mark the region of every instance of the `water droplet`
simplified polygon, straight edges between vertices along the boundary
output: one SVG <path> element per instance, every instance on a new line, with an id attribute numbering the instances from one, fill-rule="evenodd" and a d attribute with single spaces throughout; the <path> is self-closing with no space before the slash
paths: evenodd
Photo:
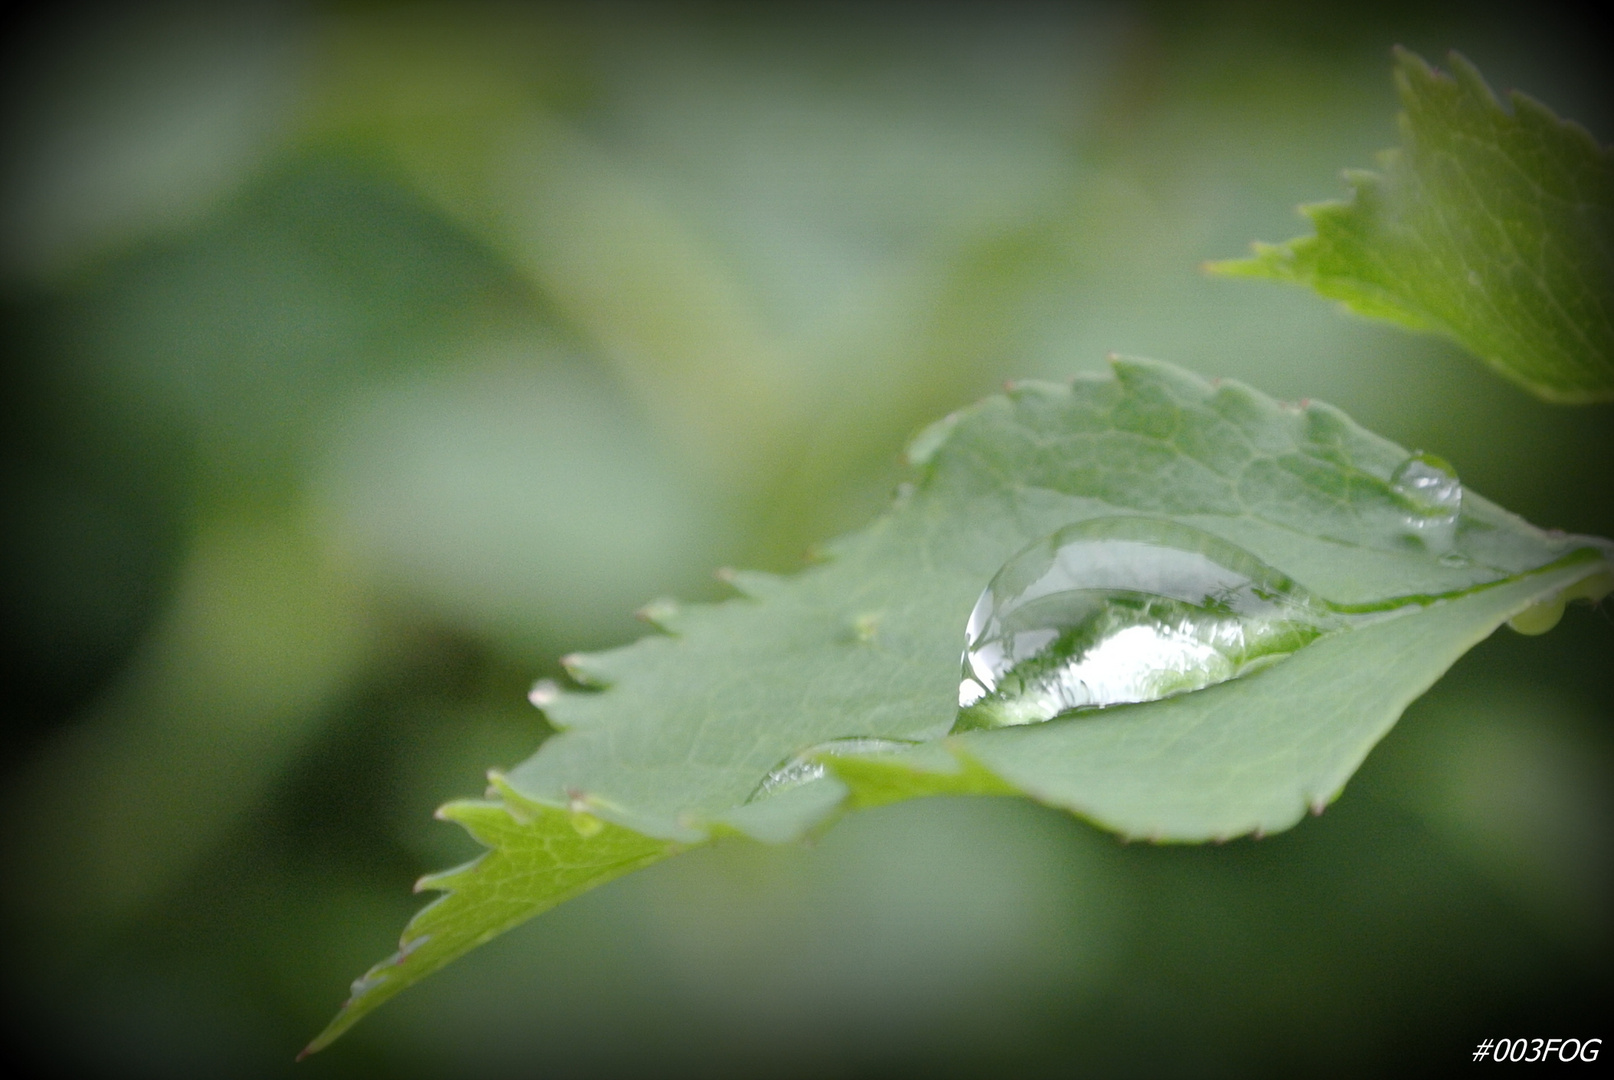
<path id="1" fill-rule="evenodd" d="M 1235 545 L 1191 527 L 1150 517 L 1098 518 L 1065 527 L 1020 552 L 999 571 L 982 594 L 968 621 L 956 730 L 1037 723 L 1074 710 L 1153 700 L 1231 680 L 1289 654 L 1344 623 L 1342 617 L 1280 572 Z"/>
<path id="2" fill-rule="evenodd" d="M 1454 552 L 1448 552 L 1439 556 L 1437 561 L 1444 566 L 1452 568 L 1460 568 L 1470 565 L 1471 561 L 1467 556 Z"/>
<path id="3" fill-rule="evenodd" d="M 1555 627 L 1561 619 L 1565 610 L 1565 597 L 1561 594 L 1557 594 L 1533 605 L 1508 620 L 1509 627 L 1523 635 L 1534 636 L 1546 633 Z"/>
<path id="4" fill-rule="evenodd" d="M 1392 475 L 1390 483 L 1391 491 L 1404 510 L 1408 511 L 1408 524 L 1418 530 L 1438 529 L 1454 524 L 1462 508 L 1462 486 L 1456 471 L 1449 463 L 1435 455 L 1419 452 L 1401 463 Z"/>
<path id="5" fill-rule="evenodd" d="M 759 784 L 747 801 L 751 802 L 766 796 L 819 779 L 827 775 L 827 768 L 823 763 L 814 759 L 820 755 L 843 756 L 888 754 L 908 749 L 915 743 L 907 741 L 870 737 L 851 737 L 832 740 L 818 744 L 793 756 L 772 770 Z"/>

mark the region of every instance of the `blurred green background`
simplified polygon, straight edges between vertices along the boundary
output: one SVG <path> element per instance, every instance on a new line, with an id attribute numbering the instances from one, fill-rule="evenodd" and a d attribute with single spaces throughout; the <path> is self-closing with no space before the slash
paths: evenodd
<path id="1" fill-rule="evenodd" d="M 0 451 L 3 507 L 5 998 L 16 1054 L 89 1076 L 1308 1074 L 1453 1068 L 1483 1036 L 1605 1036 L 1614 908 L 1614 624 L 1584 608 L 1543 639 L 1499 633 L 1414 706 L 1328 813 L 1278 837 L 1192 849 L 1125 845 L 1075 819 L 1012 799 L 929 799 L 851 817 L 815 846 L 715 845 L 594 891 L 455 964 L 301 1067 L 290 1061 L 419 905 L 409 883 L 477 851 L 430 811 L 530 753 L 547 729 L 524 692 L 566 652 L 633 640 L 633 609 L 656 596 L 720 599 L 719 564 L 791 570 L 811 545 L 867 521 L 902 477 L 899 449 L 918 426 L 1015 378 L 1099 369 L 1110 350 L 1169 360 L 1288 398 L 1325 398 L 1391 439 L 1449 457 L 1472 487 L 1542 525 L 1614 535 L 1614 409 L 1541 405 L 1446 344 L 1355 320 L 1302 291 L 1203 278 L 1197 264 L 1304 231 L 1293 205 L 1341 194 L 1338 172 L 1396 141 L 1389 46 L 1468 54 L 1500 89 L 1517 85 L 1610 138 L 1608 54 L 1595 26 L 1550 6 L 1297 9 L 1249 5 L 552 8 L 359 4 L 96 8 L 18 23 L 5 44 L 0 300 L 7 345 Z"/>

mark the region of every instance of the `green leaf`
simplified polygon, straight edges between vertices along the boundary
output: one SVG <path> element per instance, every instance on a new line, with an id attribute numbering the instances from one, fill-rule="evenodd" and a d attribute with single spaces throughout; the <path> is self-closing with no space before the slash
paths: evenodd
<path id="1" fill-rule="evenodd" d="M 844 810 L 928 794 L 1023 794 L 1073 810 L 1123 834 L 1189 842 L 1285 828 L 1333 796 L 1403 709 L 1467 649 L 1505 621 L 1576 587 L 1589 596 L 1606 590 L 1611 544 L 1544 533 L 1469 491 L 1450 542 L 1429 545 L 1390 482 L 1408 452 L 1360 428 L 1332 406 L 1285 406 L 1236 383 L 1209 384 L 1167 364 L 1116 359 L 1113 378 L 1021 384 L 930 427 L 911 445 L 916 480 L 873 525 L 832 545 L 824 562 L 790 578 L 745 572 L 729 576 L 741 599 L 686 608 L 660 601 L 644 613 L 667 633 L 607 653 L 567 658 L 576 680 L 600 688 L 540 696 L 558 733 L 495 785 L 496 803 L 453 804 L 444 811 L 493 849 L 480 861 L 421 885 L 451 890 L 406 929 L 399 955 L 371 970 L 316 1049 L 397 990 L 525 917 L 621 872 L 728 832 L 777 843 L 825 826 Z M 1121 513 L 1171 519 L 1239 545 L 1331 603 L 1383 612 L 1247 677 L 1183 696 L 1007 729 L 948 735 L 956 716 L 963 627 L 977 596 L 1002 563 L 1030 542 L 1072 522 Z M 772 770 L 831 739 L 897 739 L 879 756 L 821 758 L 834 774 L 753 799 Z"/>
<path id="2" fill-rule="evenodd" d="M 488 801 L 455 801 L 438 810 L 439 819 L 457 822 L 490 851 L 468 865 L 419 879 L 415 891 L 438 890 L 446 893 L 415 916 L 401 938 L 398 952 L 373 967 L 353 985 L 350 1001 L 326 1029 L 303 1051 L 303 1057 L 325 1047 L 383 1001 L 476 946 L 571 897 L 675 852 L 677 847 L 580 814 L 540 805 L 523 798 L 494 774 Z"/>
<path id="3" fill-rule="evenodd" d="M 1256 243 L 1252 258 L 1209 264 L 1213 273 L 1301 283 L 1361 314 L 1450 337 L 1535 394 L 1550 401 L 1573 403 L 1614 400 L 1614 154 L 1578 125 L 1558 118 L 1547 107 L 1516 91 L 1509 94 L 1510 111 L 1500 103 L 1471 63 L 1453 52 L 1451 76 L 1438 72 L 1409 51 L 1397 50 L 1395 77 L 1404 111 L 1399 118 L 1402 147 L 1382 153 L 1379 172 L 1348 171 L 1349 199 L 1301 207 L 1317 233 L 1275 245 Z"/>

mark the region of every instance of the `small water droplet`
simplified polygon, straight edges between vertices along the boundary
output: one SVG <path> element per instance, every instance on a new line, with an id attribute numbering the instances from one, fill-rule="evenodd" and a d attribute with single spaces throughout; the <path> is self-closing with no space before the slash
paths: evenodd
<path id="1" fill-rule="evenodd" d="M 1408 511 L 1408 523 L 1418 530 L 1437 528 L 1454 522 L 1462 509 L 1462 486 L 1456 471 L 1449 463 L 1435 455 L 1419 452 L 1406 459 L 1393 473 L 1390 482 L 1391 491 L 1403 508 Z"/>
<path id="2" fill-rule="evenodd" d="M 824 763 L 813 759 L 821 755 L 838 756 L 873 755 L 894 753 L 913 747 L 914 742 L 872 737 L 848 737 L 820 743 L 786 760 L 767 774 L 749 798 L 749 802 L 819 779 L 828 774 Z"/>
<path id="3" fill-rule="evenodd" d="M 1546 633 L 1555 627 L 1561 619 L 1565 610 L 1565 597 L 1561 594 L 1557 594 L 1533 605 L 1508 620 L 1508 625 L 1518 633 L 1529 636 L 1535 636 Z"/>
<path id="4" fill-rule="evenodd" d="M 1452 568 L 1460 568 L 1470 565 L 1471 561 L 1467 556 L 1454 552 L 1447 552 L 1439 556 L 1437 561 L 1444 566 Z"/>
<path id="5" fill-rule="evenodd" d="M 1097 518 L 1066 527 L 1028 547 L 1006 563 L 983 592 L 968 621 L 956 731 L 1036 723 L 1076 710 L 1155 700 L 1234 679 L 1289 654 L 1344 623 L 1340 616 L 1289 578 L 1241 548 L 1202 531 L 1169 521 L 1140 517 Z"/>

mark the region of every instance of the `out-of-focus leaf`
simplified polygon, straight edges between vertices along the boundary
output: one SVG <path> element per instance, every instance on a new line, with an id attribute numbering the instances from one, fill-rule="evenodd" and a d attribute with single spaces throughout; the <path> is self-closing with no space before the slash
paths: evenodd
<path id="1" fill-rule="evenodd" d="M 1326 405 L 1284 406 L 1236 383 L 1213 386 L 1166 364 L 1116 360 L 1114 377 L 1018 386 L 927 429 L 910 448 L 919 482 L 884 518 L 832 546 L 827 563 L 790 579 L 745 572 L 730 579 L 746 597 L 715 606 L 650 605 L 645 614 L 668 633 L 610 653 L 570 658 L 569 671 L 600 692 L 543 693 L 539 700 L 560 732 L 499 783 L 504 803 L 476 811 L 494 821 L 537 822 L 502 839 L 482 863 L 439 884 L 479 892 L 514 875 L 505 852 L 521 844 L 520 871 L 547 892 L 520 898 L 530 913 L 560 898 L 550 877 L 579 863 L 610 869 L 728 831 L 779 842 L 825 824 L 845 805 L 940 793 L 1028 794 L 1129 834 L 1194 841 L 1285 828 L 1333 797 L 1404 707 L 1465 651 L 1507 619 L 1584 581 L 1607 576 L 1606 542 L 1545 534 L 1469 492 L 1449 544 L 1426 544 L 1391 481 L 1410 455 Z M 946 737 L 957 713 L 959 651 L 966 618 L 980 590 L 1010 555 L 1062 525 L 1113 514 L 1146 515 L 1192 526 L 1240 546 L 1333 603 L 1395 609 L 1394 616 L 1336 632 L 1259 674 L 1180 697 L 1021 728 Z M 406 930 L 404 952 L 365 978 L 319 1046 L 398 989 L 449 959 L 446 943 L 414 958 L 424 922 Z M 917 742 L 911 751 L 864 759 L 825 759 L 838 773 L 768 795 L 758 787 L 774 768 L 830 740 L 856 737 Z M 460 952 L 514 923 L 517 900 L 454 941 Z M 562 831 L 576 852 L 557 859 L 538 838 Z M 567 816 L 602 844 L 595 854 Z M 585 886 L 587 874 L 563 885 L 566 895 Z"/>
<path id="2" fill-rule="evenodd" d="M 297 528 L 245 516 L 205 522 L 180 573 L 173 604 L 135 655 L 125 676 L 25 774 L 7 800 L 22 822 L 9 842 L 7 856 L 20 873 L 39 876 L 39 883 L 20 897 L 32 916 L 49 920 L 77 919 L 97 931 L 158 898 L 262 799 L 282 769 L 306 748 L 330 717 L 332 701 L 350 688 L 376 651 L 377 634 L 350 582 Z"/>
<path id="3" fill-rule="evenodd" d="M 542 628 L 564 618 L 578 638 L 604 643 L 633 635 L 632 609 L 654 591 L 699 585 L 704 553 L 722 545 L 722 526 L 708 504 L 656 451 L 641 422 L 606 376 L 537 335 L 461 349 L 447 362 L 361 393 L 336 417 L 320 485 L 328 522 L 339 544 L 376 582 L 425 603 L 459 625 L 518 647 L 546 640 Z"/>
<path id="4" fill-rule="evenodd" d="M 1349 171 L 1350 199 L 1302 207 L 1317 233 L 1274 245 L 1257 243 L 1252 258 L 1210 264 L 1215 273 L 1302 283 L 1360 313 L 1450 337 L 1547 401 L 1573 403 L 1614 400 L 1614 153 L 1584 130 L 1517 91 L 1509 95 L 1511 112 L 1498 101 L 1475 68 L 1457 53 L 1450 57 L 1453 75 L 1438 73 L 1412 52 L 1397 52 L 1396 81 L 1405 111 L 1399 119 L 1403 146 L 1381 155 L 1381 172 Z"/>
<path id="5" fill-rule="evenodd" d="M 37 21 L 12 43 L 27 59 L 9 67 L 14 82 L 8 94 L 0 216 L 0 273 L 57 284 L 85 265 L 152 236 L 189 227 L 226 200 L 281 147 L 298 95 L 294 21 L 267 9 L 137 11 L 130 9 L 92 20 L 70 17 Z"/>

